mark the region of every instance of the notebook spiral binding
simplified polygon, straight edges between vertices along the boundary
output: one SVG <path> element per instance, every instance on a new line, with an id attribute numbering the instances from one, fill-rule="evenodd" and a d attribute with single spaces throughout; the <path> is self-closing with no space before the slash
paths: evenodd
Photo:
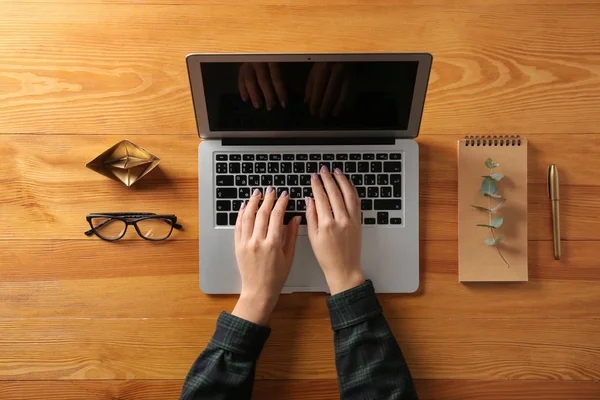
<path id="1" fill-rule="evenodd" d="M 466 146 L 472 146 L 470 147 L 481 146 L 521 146 L 521 140 L 520 136 L 465 136 Z"/>

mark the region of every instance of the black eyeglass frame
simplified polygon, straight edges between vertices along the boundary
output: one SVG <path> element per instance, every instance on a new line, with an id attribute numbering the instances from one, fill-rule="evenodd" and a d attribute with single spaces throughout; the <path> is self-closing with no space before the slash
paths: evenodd
<path id="1" fill-rule="evenodd" d="M 170 214 L 160 214 L 136 212 L 129 212 L 125 213 L 89 213 L 86 217 L 91 229 L 83 233 L 87 236 L 95 235 L 103 240 L 110 241 L 119 241 L 125 234 L 129 225 L 133 225 L 139 236 L 146 240 L 153 241 L 160 241 L 168 239 L 171 235 L 174 228 L 178 230 L 182 230 L 183 226 L 177 223 L 177 216 Z M 144 236 L 141 232 L 137 224 L 137 222 L 149 219 L 158 219 L 170 221 L 171 229 L 169 233 L 164 238 L 149 238 Z M 104 237 L 95 230 L 112 220 L 119 220 L 125 222 L 125 228 L 119 237 L 110 239 Z M 110 218 L 94 228 L 92 220 L 94 218 Z"/>

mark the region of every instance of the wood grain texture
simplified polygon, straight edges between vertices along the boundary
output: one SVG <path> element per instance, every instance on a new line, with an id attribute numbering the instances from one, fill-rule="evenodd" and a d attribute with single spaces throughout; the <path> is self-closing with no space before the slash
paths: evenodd
<path id="1" fill-rule="evenodd" d="M 158 169 L 130 188 L 85 168 L 87 162 L 121 139 L 113 136 L 19 135 L 1 135 L 0 140 L 0 170 L 5 171 L 0 177 L 0 184 L 12 189 L 0 192 L 2 207 L 0 239 L 95 239 L 83 237 L 83 232 L 89 228 L 84 216 L 91 212 L 114 211 L 146 211 L 176 213 L 186 230 L 173 233 L 172 240 L 198 238 L 197 197 L 197 146 L 200 140 L 192 135 L 184 136 L 125 136 L 135 143 L 157 154 L 162 159 Z M 548 164 L 557 163 L 561 174 L 561 217 L 563 240 L 600 240 L 600 220 L 589 216 L 600 214 L 600 180 L 596 178 L 595 166 L 589 161 L 588 154 L 600 152 L 600 135 L 572 135 L 565 137 L 558 135 L 537 135 L 530 139 L 528 174 L 529 240 L 551 240 L 551 216 L 546 184 L 546 169 Z M 456 148 L 459 135 L 422 135 L 419 139 L 421 158 L 420 194 L 421 238 L 428 240 L 457 240 L 457 181 Z M 135 232 L 129 232 L 124 239 L 139 240 Z"/>
<path id="2" fill-rule="evenodd" d="M 140 240 L 117 245 L 98 241 L 10 241 L 2 240 L 0 244 L 0 290 L 0 318 L 42 317 L 109 318 L 137 318 L 141 317 L 180 318 L 213 316 L 222 310 L 232 310 L 236 296 L 212 296 L 203 294 L 198 287 L 198 243 L 194 240 L 164 242 L 156 246 Z M 557 262 L 552 258 L 552 242 L 529 242 L 530 282 L 521 284 L 458 284 L 457 279 L 457 247 L 455 242 L 426 242 L 421 242 L 422 260 L 421 288 L 416 295 L 379 295 L 387 317 L 395 318 L 597 318 L 600 307 L 600 260 L 597 256 L 597 242 L 565 242 L 563 246 L 563 261 Z M 324 293 L 297 293 L 282 296 L 274 315 L 274 319 L 307 318 L 328 318 Z"/>
<path id="3" fill-rule="evenodd" d="M 458 3 L 442 0 L 252 0 L 232 0 L 222 4 L 211 0 L 83 0 L 0 0 L 0 361 L 0 399 L 46 398 L 50 400 L 177 399 L 186 371 L 211 336 L 218 312 L 232 309 L 236 296 L 206 296 L 198 290 L 197 135 L 184 59 L 190 52 L 322 52 L 429 51 L 434 60 L 420 138 L 421 288 L 414 295 L 386 295 L 378 297 L 410 365 L 421 400 L 502 400 L 509 399 L 576 400 L 600 399 L 600 261 L 597 248 L 600 241 L 600 184 L 593 158 L 600 152 L 600 5 L 596 0 L 468 0 Z M 529 138 L 529 284 L 462 284 L 457 283 L 456 140 L 466 134 L 521 134 Z M 283 295 L 272 319 L 273 333 L 259 362 L 254 399 L 339 399 L 334 367 L 332 337 L 323 293 Z M 163 243 L 146 243 L 131 232 L 121 243 L 112 244 L 84 236 L 87 212 L 128 210 L 176 213 L 185 229 Z M 84 164 L 109 146 L 126 137 L 162 157 L 160 168 L 130 189 L 86 169 Z M 545 184 L 546 167 L 553 162 L 560 166 L 563 260 L 553 261 L 549 209 Z"/>
<path id="4" fill-rule="evenodd" d="M 417 380 L 416 383 L 419 396 L 421 400 L 453 400 L 457 399 L 464 400 L 504 400 L 508 399 L 515 400 L 529 400 L 533 399 L 556 400 L 572 399 L 577 400 L 597 400 L 600 396 L 600 382 L 536 381 L 475 381 L 453 380 Z"/>
<path id="5" fill-rule="evenodd" d="M 34 399 L 42 392 L 45 400 L 112 400 L 116 399 L 123 400 L 154 400 L 177 399 L 180 395 L 183 382 L 182 380 L 108 380 L 102 381 L 98 380 L 72 381 L 0 381 L 0 397 L 4 400 L 13 400 Z"/>
<path id="6" fill-rule="evenodd" d="M 415 380 L 420 400 L 478 400 L 482 399 L 491 400 L 528 400 L 532 399 L 557 400 L 571 399 L 578 400 L 597 400 L 600 394 L 600 382 L 546 381 L 480 381 L 458 380 Z M 183 380 L 111 380 L 105 381 L 95 380 L 79 381 L 0 381 L 0 397 L 4 400 L 18 400 L 34 398 L 41 392 L 46 400 L 139 400 L 156 400 L 175 399 L 179 396 Z M 274 399 L 273 394 L 277 393 L 279 399 L 294 400 L 339 400 L 338 380 L 257 380 L 254 388 L 253 399 L 259 400 Z"/>
<path id="7" fill-rule="evenodd" d="M 0 340 L 0 380 L 113 379 L 183 379 L 193 362 L 213 335 L 215 318 L 189 319 L 74 319 L 52 318 L 48 319 L 0 319 L 0 327 L 3 334 Z M 413 377 L 420 379 L 445 379 L 600 380 L 600 343 L 596 340 L 600 334 L 600 320 L 561 319 L 531 320 L 471 319 L 414 319 L 408 320 L 388 319 L 390 326 L 402 348 Z M 332 331 L 328 319 L 304 319 L 300 320 L 273 320 L 271 335 L 258 362 L 257 377 L 261 379 L 336 379 Z"/>
<path id="8" fill-rule="evenodd" d="M 160 4 L 133 3 L 109 4 L 14 3 L 3 2 L 0 23 L 0 51 L 3 55 L 0 71 L 0 133 L 179 134 L 195 134 L 195 127 L 184 60 L 186 54 L 193 52 L 323 52 L 429 51 L 435 58 L 423 123 L 423 133 L 505 132 L 518 133 L 598 133 L 600 124 L 599 105 L 600 77 L 599 8 L 595 2 L 549 2 L 471 1 L 460 5 L 442 0 L 401 2 L 332 1 L 330 5 L 310 0 L 280 3 L 273 1 L 248 2 L 236 1 L 235 6 L 206 1 L 172 3 L 166 0 Z"/>

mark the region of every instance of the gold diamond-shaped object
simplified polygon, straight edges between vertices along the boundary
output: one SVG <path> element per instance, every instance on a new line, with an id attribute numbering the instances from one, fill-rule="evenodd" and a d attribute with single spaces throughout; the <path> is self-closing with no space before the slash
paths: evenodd
<path id="1" fill-rule="evenodd" d="M 127 140 L 123 140 L 108 149 L 87 164 L 86 167 L 105 176 L 119 181 L 125 184 L 126 186 L 130 186 L 147 174 L 159 164 L 160 159 L 151 153 L 139 146 Z"/>

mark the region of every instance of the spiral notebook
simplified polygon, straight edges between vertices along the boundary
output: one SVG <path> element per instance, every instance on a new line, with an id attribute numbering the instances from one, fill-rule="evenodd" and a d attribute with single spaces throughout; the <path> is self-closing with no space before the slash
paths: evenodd
<path id="1" fill-rule="evenodd" d="M 527 229 L 527 141 L 517 136 L 469 136 L 458 142 L 458 238 L 459 282 L 511 282 L 528 280 Z"/>

